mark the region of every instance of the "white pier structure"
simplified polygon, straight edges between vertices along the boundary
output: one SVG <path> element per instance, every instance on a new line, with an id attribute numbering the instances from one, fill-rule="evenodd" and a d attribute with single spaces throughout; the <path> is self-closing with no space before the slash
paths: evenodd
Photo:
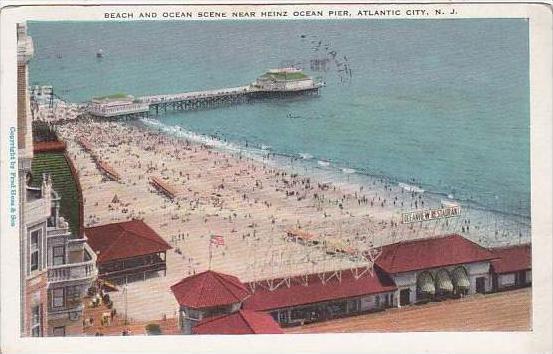
<path id="1" fill-rule="evenodd" d="M 191 110 L 247 102 L 253 99 L 259 99 L 275 97 L 283 97 L 307 95 L 318 95 L 320 88 L 325 84 L 314 80 L 297 68 L 282 68 L 270 70 L 256 79 L 256 81 L 248 85 L 211 90 L 162 95 L 154 95 L 135 98 L 131 96 L 120 94 L 93 99 L 89 105 L 87 112 L 93 116 L 105 118 L 114 118 L 131 119 L 149 115 L 150 112 L 157 114 L 161 111 L 166 112 L 168 108 L 177 111 Z"/>

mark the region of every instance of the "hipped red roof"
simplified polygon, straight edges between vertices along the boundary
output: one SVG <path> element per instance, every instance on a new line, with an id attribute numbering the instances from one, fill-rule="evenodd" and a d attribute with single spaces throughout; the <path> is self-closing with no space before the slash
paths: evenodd
<path id="1" fill-rule="evenodd" d="M 308 276 L 308 285 L 292 283 L 290 287 L 283 285 L 275 290 L 271 291 L 263 288 L 257 288 L 251 297 L 244 302 L 244 309 L 263 311 L 289 307 L 353 297 L 392 291 L 396 290 L 397 288 L 391 278 L 387 275 L 375 269 L 373 275 L 368 272 L 356 280 L 354 274 L 349 270 L 342 271 L 341 281 L 335 278 L 323 283 L 317 274 L 312 274 Z"/>
<path id="2" fill-rule="evenodd" d="M 250 295 L 249 291 L 240 281 L 237 277 L 216 272 L 209 270 L 183 279 L 171 287 L 172 292 L 180 305 L 195 308 L 204 308 L 227 305 L 240 302 Z"/>
<path id="3" fill-rule="evenodd" d="M 390 274 L 442 267 L 452 265 L 471 263 L 490 260 L 496 258 L 494 254 L 488 250 L 469 240 L 457 234 L 400 242 L 388 245 L 382 247 L 382 252 L 376 261 L 377 266 Z"/>
<path id="4" fill-rule="evenodd" d="M 194 334 L 282 334 L 283 332 L 279 326 L 269 314 L 246 310 L 240 310 L 240 311 L 231 314 L 205 319 L 192 329 Z"/>
<path id="5" fill-rule="evenodd" d="M 531 244 L 522 244 L 524 245 L 519 245 L 501 248 L 495 248 L 490 250 L 499 258 L 492 261 L 492 265 L 494 273 L 508 273 L 532 269 L 531 260 Z"/>
<path id="6" fill-rule="evenodd" d="M 85 228 L 85 234 L 88 239 L 88 243 L 97 255 L 97 262 L 102 263 L 113 260 L 130 258 L 165 251 L 171 249 L 171 246 L 157 234 L 157 233 L 141 220 L 133 220 L 125 222 L 108 224 L 95 227 Z"/>

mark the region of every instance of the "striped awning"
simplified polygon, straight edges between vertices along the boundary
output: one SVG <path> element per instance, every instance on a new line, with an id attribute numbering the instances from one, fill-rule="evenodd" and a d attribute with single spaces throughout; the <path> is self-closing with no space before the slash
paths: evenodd
<path id="1" fill-rule="evenodd" d="M 442 271 L 438 271 L 435 277 L 436 279 L 436 288 L 441 291 L 446 292 L 452 292 L 453 290 L 453 285 L 451 279 L 449 275 L 446 270 L 440 270 Z"/>
<path id="2" fill-rule="evenodd" d="M 417 286 L 419 291 L 423 293 L 431 294 L 435 294 L 435 287 L 434 282 L 430 273 L 425 272 L 418 275 L 417 280 Z"/>
<path id="3" fill-rule="evenodd" d="M 454 284 L 456 288 L 463 289 L 469 289 L 470 287 L 470 282 L 466 273 L 466 269 L 460 267 L 455 269 L 454 269 L 451 275 L 452 276 L 453 284 Z"/>

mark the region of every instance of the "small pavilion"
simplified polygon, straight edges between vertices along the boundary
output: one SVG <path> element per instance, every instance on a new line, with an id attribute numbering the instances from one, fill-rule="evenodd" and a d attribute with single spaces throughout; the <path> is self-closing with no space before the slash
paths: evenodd
<path id="1" fill-rule="evenodd" d="M 206 318 L 230 314 L 234 313 L 240 310 L 243 301 L 250 296 L 250 292 L 240 281 L 237 277 L 209 270 L 183 279 L 170 287 L 179 305 L 179 322 L 181 329 L 184 334 L 192 334 L 192 328 Z"/>
<path id="2" fill-rule="evenodd" d="M 141 220 L 133 220 L 125 222 L 108 224 L 84 229 L 88 239 L 88 243 L 97 255 L 97 266 L 99 270 L 99 278 L 108 279 L 120 284 L 130 281 L 144 279 L 149 275 L 162 271 L 166 276 L 166 251 L 173 248 L 151 228 Z"/>

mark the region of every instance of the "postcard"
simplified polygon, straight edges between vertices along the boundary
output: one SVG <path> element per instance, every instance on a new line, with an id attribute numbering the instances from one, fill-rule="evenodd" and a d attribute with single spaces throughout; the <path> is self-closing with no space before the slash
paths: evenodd
<path id="1" fill-rule="evenodd" d="M 542 4 L 500 3 L 302 3 L 166 4 L 62 3 L 52 6 L 14 0 L 1 8 L 1 253 L 2 350 L 7 353 L 52 352 L 208 352 L 551 352 L 552 129 L 551 8 Z"/>

